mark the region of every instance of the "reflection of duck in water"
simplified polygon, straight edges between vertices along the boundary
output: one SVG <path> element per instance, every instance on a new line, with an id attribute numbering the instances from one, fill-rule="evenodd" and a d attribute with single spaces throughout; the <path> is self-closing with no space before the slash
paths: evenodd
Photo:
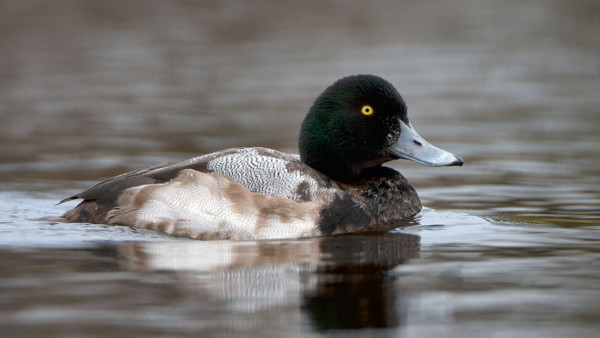
<path id="1" fill-rule="evenodd" d="M 420 236 L 397 233 L 387 233 L 374 236 L 356 235 L 314 238 L 291 241 L 194 241 L 151 243 L 132 243 L 117 246 L 120 265 L 128 270 L 145 271 L 174 275 L 179 289 L 185 292 L 183 298 L 197 302 L 211 304 L 209 317 L 199 313 L 197 321 L 208 321 L 210 327 L 215 325 L 214 320 L 225 326 L 250 329 L 259 329 L 276 324 L 284 326 L 284 330 L 292 330 L 289 325 L 297 324 L 302 315 L 318 329 L 373 327 L 392 327 L 400 325 L 403 317 L 400 294 L 394 284 L 394 274 L 389 272 L 408 260 L 420 256 Z"/>
<path id="2" fill-rule="evenodd" d="M 262 148 L 239 148 L 220 151 L 175 164 L 164 164 L 114 177 L 62 201 L 80 198 L 85 200 L 62 217 L 69 222 L 85 222 L 123 225 L 166 232 L 175 235 L 204 239 L 284 238 L 353 232 L 385 228 L 397 221 L 411 217 L 421 210 L 421 203 L 413 187 L 399 172 L 381 165 L 387 161 L 402 158 L 433 166 L 463 165 L 462 159 L 431 145 L 418 135 L 409 122 L 405 103 L 395 88 L 382 78 L 371 75 L 358 75 L 340 79 L 324 91 L 316 100 L 302 124 L 299 141 L 300 156 Z"/>

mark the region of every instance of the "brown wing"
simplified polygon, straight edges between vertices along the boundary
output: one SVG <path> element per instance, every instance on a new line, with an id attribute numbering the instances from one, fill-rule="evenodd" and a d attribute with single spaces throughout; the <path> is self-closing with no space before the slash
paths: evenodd
<path id="1" fill-rule="evenodd" d="M 81 203 L 74 208 L 66 212 L 63 217 L 67 222 L 73 222 L 106 223 L 106 213 L 116 206 L 116 201 L 123 191 L 129 188 L 146 184 L 159 183 L 163 183 L 169 181 L 177 176 L 180 171 L 186 169 L 192 169 L 202 172 L 208 172 L 207 164 L 216 157 L 231 153 L 236 151 L 236 149 L 229 149 L 223 151 L 202 156 L 174 164 L 166 163 L 143 169 L 127 173 L 105 180 L 79 193 L 64 199 L 57 204 L 59 204 L 76 199 L 84 199 Z"/>
<path id="2" fill-rule="evenodd" d="M 60 203 L 79 198 L 85 199 L 82 203 L 64 215 L 65 219 L 72 222 L 106 223 L 105 217 L 107 212 L 116 206 L 118 198 L 126 189 L 147 184 L 164 183 L 176 178 L 183 169 L 192 169 L 199 172 L 216 172 L 234 179 L 248 190 L 270 196 L 290 199 L 297 202 L 306 202 L 315 200 L 321 188 L 328 188 L 332 184 L 329 179 L 300 161 L 299 156 L 264 148 L 255 147 L 253 148 L 233 148 L 209 154 L 174 164 L 164 164 L 124 174 L 102 182 L 80 193 L 65 199 Z"/>

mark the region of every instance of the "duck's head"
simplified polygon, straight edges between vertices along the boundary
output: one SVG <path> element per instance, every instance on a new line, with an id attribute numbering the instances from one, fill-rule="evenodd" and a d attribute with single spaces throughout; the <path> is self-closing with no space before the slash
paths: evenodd
<path id="1" fill-rule="evenodd" d="M 348 182 L 359 179 L 385 162 L 396 159 L 406 159 L 430 166 L 442 166 L 463 165 L 463 160 L 459 157 L 431 145 L 418 134 L 408 120 L 406 104 L 400 94 L 388 81 L 373 75 L 356 75 L 340 79 L 327 88 L 315 101 L 302 124 L 299 140 L 299 150 L 302 161 L 317 170 L 337 181 Z"/>

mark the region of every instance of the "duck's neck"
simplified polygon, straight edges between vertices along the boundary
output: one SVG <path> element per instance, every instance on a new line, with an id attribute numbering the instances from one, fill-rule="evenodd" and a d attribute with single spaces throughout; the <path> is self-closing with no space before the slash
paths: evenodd
<path id="1" fill-rule="evenodd" d="M 304 163 L 335 181 L 347 184 L 354 184 L 370 180 L 374 178 L 389 175 L 388 170 L 392 170 L 381 165 L 384 161 L 373 161 L 371 164 L 363 161 L 351 161 L 346 158 L 343 161 L 333 156 L 329 157 L 322 157 L 317 161 L 311 161 L 310 158 L 304 161 Z"/>

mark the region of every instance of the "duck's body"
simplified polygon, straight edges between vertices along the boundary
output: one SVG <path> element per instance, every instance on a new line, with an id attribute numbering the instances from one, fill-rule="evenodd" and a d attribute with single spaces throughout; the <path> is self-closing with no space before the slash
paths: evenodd
<path id="1" fill-rule="evenodd" d="M 414 132 L 406 117 L 406 108 L 399 94 L 387 81 L 370 74 L 343 78 L 331 86 L 318 98 L 304 121 L 300 138 L 300 155 L 292 155 L 265 148 L 235 148 L 212 153 L 175 164 L 165 164 L 121 175 L 100 183 L 61 202 L 79 198 L 85 200 L 62 216 L 66 221 L 121 225 L 160 231 L 175 235 L 203 239 L 261 239 L 302 237 L 383 229 L 416 214 L 421 210 L 421 204 L 415 190 L 400 173 L 380 164 L 396 158 L 406 158 L 430 165 L 461 165 L 461 159 L 428 144 Z"/>
<path id="2" fill-rule="evenodd" d="M 264 148 L 235 148 L 212 153 L 175 164 L 162 165 L 112 178 L 66 200 L 81 198 L 85 201 L 64 215 L 68 221 L 124 225 L 202 239 L 241 239 L 290 238 L 381 229 L 393 222 L 412 216 L 420 211 L 421 205 L 415 190 L 402 175 L 393 169 L 381 167 L 374 177 L 349 184 L 334 181 L 302 162 L 298 156 Z"/>

